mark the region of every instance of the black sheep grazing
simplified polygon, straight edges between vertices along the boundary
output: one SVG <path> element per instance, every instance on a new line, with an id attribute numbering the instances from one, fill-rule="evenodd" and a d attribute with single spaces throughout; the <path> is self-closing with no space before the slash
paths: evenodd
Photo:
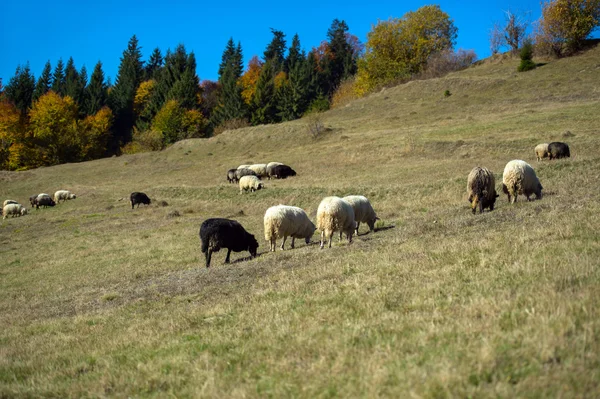
<path id="1" fill-rule="evenodd" d="M 134 209 L 134 205 L 138 204 L 138 209 L 140 204 L 150 205 L 151 201 L 151 200 L 145 193 L 141 192 L 132 192 L 130 196 L 130 200 L 132 207 L 132 209 Z"/>
<path id="2" fill-rule="evenodd" d="M 569 147 L 566 143 L 560 142 L 553 142 L 548 145 L 548 156 L 550 160 L 554 159 L 558 159 L 568 157 L 570 157 L 570 151 Z"/>
<path id="3" fill-rule="evenodd" d="M 45 196 L 40 196 L 36 197 L 33 201 L 33 205 L 31 205 L 36 207 L 37 210 L 41 206 L 47 207 L 50 206 L 52 207 L 55 206 L 55 202 L 51 197 L 47 196 L 43 195 Z"/>
<path id="4" fill-rule="evenodd" d="M 291 176 L 296 176 L 296 172 L 289 166 L 285 165 L 280 165 L 276 166 L 272 169 L 270 177 L 275 177 L 280 179 L 284 179 Z"/>
<path id="5" fill-rule="evenodd" d="M 241 177 L 251 175 L 259 177 L 258 176 L 255 171 L 253 171 L 247 168 L 243 168 L 241 169 L 237 169 L 235 172 L 235 176 L 238 182 L 241 178 Z"/>
<path id="6" fill-rule="evenodd" d="M 229 183 L 233 183 L 237 182 L 236 171 L 238 169 L 229 169 L 227 173 L 227 179 Z"/>
<path id="7" fill-rule="evenodd" d="M 34 207 L 35 205 L 35 201 L 38 195 L 37 194 L 35 195 L 29 197 L 29 198 L 31 206 Z"/>
<path id="8" fill-rule="evenodd" d="M 202 244 L 202 253 L 206 253 L 206 267 L 210 267 L 211 256 L 213 252 L 217 252 L 222 248 L 227 248 L 228 250 L 225 263 L 229 263 L 231 251 L 239 252 L 248 250 L 252 257 L 256 257 L 257 249 L 259 245 L 255 237 L 246 231 L 238 221 L 221 218 L 212 218 L 204 221 L 201 226 L 199 234 Z"/>

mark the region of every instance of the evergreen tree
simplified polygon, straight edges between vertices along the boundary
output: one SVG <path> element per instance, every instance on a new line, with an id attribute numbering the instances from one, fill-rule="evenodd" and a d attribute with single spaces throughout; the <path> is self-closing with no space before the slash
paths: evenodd
<path id="1" fill-rule="evenodd" d="M 89 84 L 86 86 L 85 103 L 85 111 L 87 115 L 94 115 L 103 107 L 107 104 L 107 86 L 105 82 L 105 77 L 102 68 L 102 64 L 99 60 L 92 73 Z"/>
<path id="2" fill-rule="evenodd" d="M 50 61 L 47 61 L 44 68 L 42 73 L 36 84 L 33 96 L 33 101 L 37 101 L 41 96 L 45 94 L 50 90 L 52 77 L 51 74 L 51 66 Z"/>
<path id="3" fill-rule="evenodd" d="M 265 62 L 271 61 L 275 74 L 283 69 L 284 59 L 284 54 L 286 47 L 285 34 L 281 31 L 270 28 L 273 35 L 273 39 L 269 44 L 266 49 L 263 56 Z"/>
<path id="4" fill-rule="evenodd" d="M 278 115 L 282 121 L 287 121 L 297 119 L 306 111 L 308 103 L 308 70 L 306 66 L 307 61 L 303 52 L 296 57 L 293 62 L 288 62 L 289 70 L 287 79 L 283 86 L 277 92 L 277 103 Z"/>
<path id="5" fill-rule="evenodd" d="M 303 54 L 301 49 L 300 42 L 298 34 L 295 34 L 292 40 L 291 48 L 289 48 L 288 55 L 285 60 L 284 65 L 284 69 L 283 67 L 284 72 L 289 73 L 294 67 L 296 63 L 305 59 L 305 54 Z"/>
<path id="6" fill-rule="evenodd" d="M 309 104 L 318 97 L 323 95 L 320 85 L 321 80 L 319 70 L 319 66 L 316 55 L 314 51 L 310 51 L 307 56 L 306 61 L 304 65 L 306 82 L 306 100 Z"/>
<path id="7" fill-rule="evenodd" d="M 248 112 L 247 107 L 241 95 L 242 89 L 238 82 L 243 72 L 243 58 L 241 44 L 238 43 L 237 48 L 233 43 L 233 39 L 230 39 L 227 44 L 222 57 L 222 61 L 219 67 L 219 83 L 221 87 L 219 98 L 219 104 L 213 113 L 212 118 L 213 125 L 217 125 L 228 120 L 242 118 L 246 118 Z"/>
<path id="8" fill-rule="evenodd" d="M 198 107 L 200 91 L 199 79 L 196 73 L 196 63 L 194 54 L 192 52 L 188 57 L 186 63 L 185 68 L 179 79 L 175 82 L 168 95 L 169 99 L 176 99 L 181 107 L 187 109 L 195 109 Z"/>
<path id="9" fill-rule="evenodd" d="M 53 74 L 51 90 L 60 95 L 60 96 L 64 96 L 66 92 L 66 86 L 64 69 L 64 65 L 62 59 L 59 60 Z"/>
<path id="10" fill-rule="evenodd" d="M 65 71 L 65 94 L 69 96 L 77 102 L 79 95 L 80 82 L 79 78 L 79 74 L 75 66 L 74 61 L 72 57 L 70 57 L 66 64 Z"/>
<path id="11" fill-rule="evenodd" d="M 15 75 L 10 79 L 8 84 L 5 88 L 4 93 L 7 99 L 13 103 L 16 108 L 20 111 L 22 115 L 26 115 L 32 103 L 35 86 L 35 79 L 33 75 L 30 71 L 29 62 L 23 67 L 19 66 L 16 68 Z"/>
<path id="12" fill-rule="evenodd" d="M 353 53 L 353 49 L 348 42 L 347 37 L 348 25 L 342 20 L 334 19 L 327 33 L 329 41 L 328 45 L 330 53 L 328 57 L 324 57 L 322 61 L 322 68 L 324 72 L 325 78 L 321 81 L 324 92 L 327 96 L 331 96 L 342 80 L 348 78 L 356 73 L 356 59 Z"/>
<path id="13" fill-rule="evenodd" d="M 145 80 L 149 80 L 151 79 L 158 80 L 159 75 L 164 61 L 160 50 L 157 46 L 153 51 L 145 67 Z"/>
<path id="14" fill-rule="evenodd" d="M 157 84 L 152 97 L 150 109 L 154 116 L 162 107 L 169 98 L 173 86 L 180 80 L 186 69 L 188 58 L 185 46 L 181 44 L 176 47 L 175 52 L 168 51 L 165 60 L 165 66 L 161 69 L 157 83 Z M 193 58 L 194 62 L 194 70 L 195 68 L 195 58 Z"/>
<path id="15" fill-rule="evenodd" d="M 110 151 L 117 152 L 119 147 L 131 140 L 131 133 L 135 119 L 135 115 L 133 109 L 134 98 L 138 87 L 142 80 L 144 72 L 142 58 L 141 49 L 138 45 L 138 41 L 135 35 L 129 40 L 127 49 L 123 52 L 116 79 L 115 84 L 111 92 L 110 101 L 115 117 L 114 122 L 114 135 L 109 145 Z"/>
<path id="16" fill-rule="evenodd" d="M 266 61 L 261 70 L 252 102 L 252 110 L 251 123 L 254 125 L 270 123 L 275 122 L 277 118 L 274 77 L 276 64 L 277 61 L 271 59 Z"/>

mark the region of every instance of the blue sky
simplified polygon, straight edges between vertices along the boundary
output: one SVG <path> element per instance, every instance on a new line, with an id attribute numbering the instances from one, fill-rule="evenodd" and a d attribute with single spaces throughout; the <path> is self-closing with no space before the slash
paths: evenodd
<path id="1" fill-rule="evenodd" d="M 372 25 L 391 17 L 399 17 L 426 4 L 438 4 L 453 20 L 458 29 L 458 38 L 456 48 L 473 49 L 480 59 L 489 56 L 488 31 L 495 20 L 502 21 L 504 10 L 527 11 L 532 21 L 540 16 L 540 1 L 442 1 L 435 3 L 419 1 L 356 1 L 336 2 L 305 0 L 296 2 L 182 1 L 119 1 L 89 2 L 33 0 L 26 3 L 5 0 L 0 6 L 0 76 L 5 86 L 14 74 L 17 65 L 29 62 L 36 79 L 40 74 L 46 61 L 50 60 L 53 69 L 60 57 L 66 62 L 71 55 L 78 69 L 85 64 L 89 75 L 98 60 L 102 61 L 105 74 L 114 81 L 122 53 L 133 33 L 138 37 L 144 58 L 147 59 L 154 48 L 159 47 L 163 53 L 169 48 L 173 49 L 180 43 L 195 53 L 198 65 L 197 71 L 200 79 L 216 79 L 219 61 L 227 41 L 232 36 L 236 42 L 241 42 L 246 63 L 253 55 L 261 55 L 271 38 L 270 27 L 286 32 L 289 45 L 294 34 L 298 32 L 303 49 L 309 50 L 326 38 L 326 32 L 334 18 L 346 20 L 351 32 L 365 42 Z"/>

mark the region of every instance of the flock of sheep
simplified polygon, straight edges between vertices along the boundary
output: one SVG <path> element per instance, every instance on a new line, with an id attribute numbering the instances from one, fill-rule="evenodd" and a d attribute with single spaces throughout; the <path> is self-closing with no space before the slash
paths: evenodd
<path id="1" fill-rule="evenodd" d="M 43 193 L 31 196 L 29 199 L 31 206 L 37 209 L 41 206 L 45 208 L 49 206 L 53 207 L 62 200 L 64 202 L 68 200 L 75 199 L 76 195 L 67 190 L 57 190 L 54 195 L 54 200 L 49 194 Z M 16 201 L 12 200 L 5 200 L 3 203 L 2 216 L 3 214 L 3 220 L 10 215 L 11 217 L 27 215 L 27 208 Z"/>
<path id="2" fill-rule="evenodd" d="M 317 229 L 321 231 L 320 248 L 324 248 L 326 241 L 331 248 L 333 234 L 339 231 L 340 241 L 344 233 L 350 243 L 355 232 L 358 236 L 358 229 L 361 222 L 367 223 L 372 232 L 378 218 L 369 200 L 363 195 L 353 195 L 342 198 L 332 196 L 324 198 L 318 206 L 315 227 L 304 210 L 298 207 L 286 205 L 273 206 L 267 209 L 264 216 L 264 235 L 270 246 L 270 251 L 275 251 L 277 239 L 282 238 L 281 250 L 285 249 L 285 241 L 291 236 L 290 248 L 294 248 L 296 238 L 305 240 L 307 245 Z M 228 250 L 225 262 L 229 263 L 231 252 L 249 251 L 252 257 L 256 256 L 258 243 L 254 236 L 246 231 L 240 223 L 234 220 L 219 218 L 212 218 L 204 221 L 201 225 L 199 234 L 206 259 L 206 267 L 210 266 L 212 254 L 223 248 Z M 514 160 L 507 163 L 503 173 L 502 190 L 508 197 L 509 203 L 516 203 L 518 195 L 525 195 L 528 201 L 534 193 L 537 199 L 542 199 L 542 186 L 532 166 L 521 160 Z M 227 170 L 227 180 L 231 183 L 239 182 L 240 192 L 249 191 L 253 192 L 264 187 L 261 177 L 284 179 L 291 176 L 296 176 L 296 172 L 289 166 L 277 161 L 265 164 L 241 165 L 236 169 Z M 467 196 L 474 214 L 478 207 L 481 214 L 488 207 L 492 212 L 497 196 L 494 174 L 486 167 L 476 167 L 468 174 L 467 185 Z M 571 156 L 568 144 L 557 142 L 537 145 L 534 150 L 538 161 L 546 158 L 557 159 Z M 54 206 L 61 201 L 75 199 L 76 195 L 66 190 L 55 191 L 54 199 L 44 193 L 29 197 L 31 206 L 36 208 Z M 10 215 L 13 217 L 27 214 L 27 209 L 16 201 L 6 200 L 3 204 L 3 219 Z M 133 192 L 130 196 L 131 205 L 150 204 L 151 200 L 145 193 Z"/>
<path id="3" fill-rule="evenodd" d="M 503 173 L 502 191 L 507 194 L 509 203 L 516 203 L 518 195 L 525 195 L 528 201 L 530 201 L 530 197 L 535 194 L 536 199 L 542 199 L 542 186 L 532 166 L 526 162 L 521 160 L 514 160 L 507 163 Z M 474 167 L 468 175 L 467 184 L 467 190 L 468 200 L 471 204 L 472 212 L 475 213 L 478 207 L 481 214 L 485 208 L 489 208 L 491 212 L 494 208 L 496 198 L 500 195 L 496 194 L 494 174 L 488 169 L 483 167 Z M 558 142 L 538 144 L 534 149 L 538 162 L 545 158 L 554 159 L 558 159 L 566 157 L 570 157 L 570 149 L 566 143 Z"/>

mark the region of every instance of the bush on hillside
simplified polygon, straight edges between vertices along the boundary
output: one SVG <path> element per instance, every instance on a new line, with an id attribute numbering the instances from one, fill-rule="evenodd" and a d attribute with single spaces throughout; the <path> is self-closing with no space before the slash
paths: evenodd
<path id="1" fill-rule="evenodd" d="M 342 82 L 335 91 L 332 97 L 331 104 L 331 109 L 337 108 L 343 106 L 356 99 L 359 98 L 355 88 L 355 83 L 356 81 L 353 77 Z"/>
<path id="2" fill-rule="evenodd" d="M 451 72 L 459 71 L 467 68 L 473 64 L 477 60 L 477 56 L 473 50 L 467 50 L 459 49 L 458 51 L 446 50 L 432 54 L 428 60 L 425 69 L 416 77 L 419 79 L 427 79 L 441 77 Z"/>
<path id="3" fill-rule="evenodd" d="M 311 102 L 308 108 L 307 113 L 322 112 L 329 110 L 330 106 L 330 104 L 329 100 L 325 97 L 321 95 Z"/>
<path id="4" fill-rule="evenodd" d="M 533 46 L 531 41 L 526 41 L 520 51 L 520 55 L 521 61 L 520 65 L 518 67 L 518 72 L 523 72 L 531 70 L 536 68 L 536 64 L 532 61 L 533 55 Z"/>

